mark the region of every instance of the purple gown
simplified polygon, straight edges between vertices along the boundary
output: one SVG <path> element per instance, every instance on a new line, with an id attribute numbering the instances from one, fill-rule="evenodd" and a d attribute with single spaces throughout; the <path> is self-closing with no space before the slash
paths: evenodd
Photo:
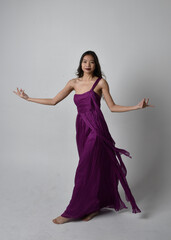
<path id="1" fill-rule="evenodd" d="M 77 107 L 78 112 L 76 120 L 76 137 L 79 160 L 75 175 L 75 183 L 71 199 L 66 209 L 61 216 L 69 218 L 81 218 L 104 207 L 113 208 L 117 211 L 127 207 L 121 199 L 118 190 L 118 183 L 120 182 L 125 192 L 126 201 L 129 201 L 132 207 L 132 212 L 135 213 L 141 212 L 137 205 L 126 180 L 127 171 L 121 157 L 121 153 L 131 158 L 130 153 L 123 149 L 116 148 L 115 143 L 109 132 L 107 125 L 100 107 L 101 97 L 93 90 L 96 86 L 101 78 L 98 78 L 90 90 L 82 94 L 74 94 L 74 101 Z"/>

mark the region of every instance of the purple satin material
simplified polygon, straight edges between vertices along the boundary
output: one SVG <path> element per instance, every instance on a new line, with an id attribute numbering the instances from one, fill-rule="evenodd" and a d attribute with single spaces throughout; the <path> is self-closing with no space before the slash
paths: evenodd
<path id="1" fill-rule="evenodd" d="M 95 82 L 91 90 L 81 94 L 74 94 L 74 101 L 77 107 L 78 112 L 76 120 L 76 138 L 79 157 L 79 162 L 76 170 L 75 179 L 75 183 L 71 199 L 66 209 L 61 216 L 69 218 L 81 218 L 88 214 L 99 210 L 104 207 L 113 208 L 117 211 L 127 207 L 121 199 L 118 190 L 119 180 L 125 192 L 125 197 L 127 201 L 129 201 L 132 207 L 132 212 L 137 213 L 142 211 L 138 207 L 132 194 L 126 179 L 127 171 L 121 157 L 121 153 L 131 158 L 130 153 L 126 150 L 115 147 L 115 143 L 110 133 L 102 112 L 100 108 L 101 104 L 100 105 L 101 98 L 94 90 L 100 79 L 99 77 Z"/>

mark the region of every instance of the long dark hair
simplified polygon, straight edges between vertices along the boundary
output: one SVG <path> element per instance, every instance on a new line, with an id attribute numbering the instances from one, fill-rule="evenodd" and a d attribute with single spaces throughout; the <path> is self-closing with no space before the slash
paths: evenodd
<path id="1" fill-rule="evenodd" d="M 94 58 L 95 64 L 95 69 L 93 73 L 93 78 L 94 76 L 101 77 L 101 79 L 103 75 L 105 78 L 105 76 L 101 70 L 101 67 L 97 56 L 95 52 L 90 50 L 89 50 L 85 52 L 84 52 L 81 57 L 80 59 L 79 66 L 77 70 L 76 74 L 78 77 L 82 77 L 83 75 L 83 71 L 81 66 L 84 56 L 89 55 L 90 55 Z"/>

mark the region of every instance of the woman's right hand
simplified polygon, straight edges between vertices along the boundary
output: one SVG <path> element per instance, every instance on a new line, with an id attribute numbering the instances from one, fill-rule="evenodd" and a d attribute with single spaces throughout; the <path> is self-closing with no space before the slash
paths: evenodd
<path id="1" fill-rule="evenodd" d="M 25 93 L 24 94 L 24 90 L 20 89 L 20 91 L 17 87 L 17 92 L 15 91 L 13 91 L 15 94 L 22 98 L 26 100 L 28 100 L 29 96 Z"/>

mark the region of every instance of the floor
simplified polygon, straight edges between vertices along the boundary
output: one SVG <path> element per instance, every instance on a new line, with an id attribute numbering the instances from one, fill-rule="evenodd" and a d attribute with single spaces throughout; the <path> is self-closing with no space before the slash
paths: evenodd
<path id="1" fill-rule="evenodd" d="M 158 201 L 153 208 L 151 203 L 154 199 L 148 199 L 138 200 L 138 205 L 143 212 L 136 214 L 132 213 L 128 202 L 125 201 L 122 191 L 121 196 L 128 207 L 128 210 L 123 209 L 122 211 L 116 213 L 114 210 L 106 208 L 102 209 L 101 213 L 89 222 L 77 221 L 66 223 L 61 225 L 57 225 L 52 222 L 52 219 L 60 215 L 65 209 L 68 203 L 72 189 L 71 187 L 72 183 L 66 183 L 62 175 L 56 174 L 56 170 L 45 168 L 35 168 L 31 166 L 22 165 L 26 167 L 17 166 L 16 162 L 12 165 L 12 158 L 2 164 L 0 178 L 0 233 L 1 239 L 6 240 L 54 240 L 58 239 L 65 240 L 96 240 L 111 240 L 115 239 L 120 240 L 131 240 L 135 239 L 142 240 L 167 240 L 171 234 L 170 223 L 171 217 L 170 204 L 169 199 L 162 202 Z"/>

